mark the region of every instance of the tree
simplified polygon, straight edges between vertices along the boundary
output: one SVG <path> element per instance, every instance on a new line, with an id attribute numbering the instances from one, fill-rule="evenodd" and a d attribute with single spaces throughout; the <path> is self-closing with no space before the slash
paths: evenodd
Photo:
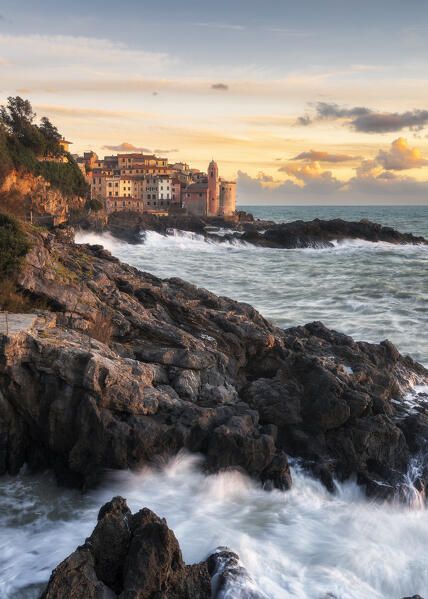
<path id="1" fill-rule="evenodd" d="M 33 124 L 34 119 L 36 115 L 32 109 L 31 103 L 27 100 L 22 99 L 19 95 L 15 97 L 8 97 L 8 101 L 7 106 L 0 106 L 0 115 L 3 122 L 10 134 L 20 143 L 24 146 L 33 150 L 36 155 L 44 154 L 46 147 L 46 142 L 44 137 L 37 126 Z"/>
<path id="2" fill-rule="evenodd" d="M 56 126 L 53 125 L 47 117 L 41 117 L 41 123 L 38 129 L 45 139 L 46 143 L 45 154 L 51 154 L 57 156 L 61 154 L 61 146 L 58 144 L 61 139 L 61 135 L 58 130 Z"/>
<path id="3" fill-rule="evenodd" d="M 59 142 L 61 135 L 58 130 L 56 126 L 51 123 L 48 117 L 41 117 L 41 123 L 39 129 L 46 139 L 48 141 L 54 141 Z"/>
<path id="4" fill-rule="evenodd" d="M 0 106 L 0 114 L 4 123 L 11 133 L 21 140 L 25 138 L 28 132 L 28 130 L 32 128 L 32 124 L 36 115 L 32 109 L 31 103 L 27 100 L 22 99 L 19 95 L 15 97 L 8 97 L 8 101 L 7 106 Z"/>

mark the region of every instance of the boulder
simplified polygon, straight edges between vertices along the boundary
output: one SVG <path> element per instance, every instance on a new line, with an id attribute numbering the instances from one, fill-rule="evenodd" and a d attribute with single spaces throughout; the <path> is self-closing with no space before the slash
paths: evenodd
<path id="1" fill-rule="evenodd" d="M 115 497 L 101 508 L 96 527 L 91 536 L 53 571 L 46 589 L 39 599 L 112 599 L 120 597 L 120 599 L 209 599 L 211 595 L 211 583 L 206 562 L 187 567 L 183 561 L 180 548 L 174 534 L 168 527 L 165 521 L 145 507 L 133 516 L 122 497 Z"/>

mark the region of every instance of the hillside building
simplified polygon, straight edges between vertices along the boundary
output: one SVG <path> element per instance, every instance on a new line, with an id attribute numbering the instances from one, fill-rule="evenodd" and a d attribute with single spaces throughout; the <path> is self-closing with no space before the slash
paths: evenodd
<path id="1" fill-rule="evenodd" d="M 168 159 L 142 153 L 122 154 L 106 156 L 102 160 L 93 152 L 85 152 L 83 156 L 78 158 L 78 163 L 90 186 L 91 199 L 98 199 L 104 202 L 107 212 L 126 210 L 146 211 L 157 213 L 167 213 L 171 208 L 183 210 L 189 213 L 204 217 L 222 216 L 226 218 L 233 216 L 236 208 L 235 189 L 235 182 L 225 180 L 220 177 L 217 163 L 213 159 L 209 164 L 207 173 L 189 167 L 188 163 L 180 162 L 168 165 Z"/>

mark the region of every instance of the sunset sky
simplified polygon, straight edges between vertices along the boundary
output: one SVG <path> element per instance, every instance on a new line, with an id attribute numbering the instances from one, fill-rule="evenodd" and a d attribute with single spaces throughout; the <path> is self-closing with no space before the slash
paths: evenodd
<path id="1" fill-rule="evenodd" d="M 92 149 L 102 156 L 124 148 L 144 148 L 167 156 L 172 161 L 184 160 L 203 170 L 212 157 L 218 161 L 221 175 L 238 179 L 238 202 L 242 204 L 428 204 L 428 4 L 425 0 L 383 1 L 307 0 L 303 2 L 238 0 L 196 1 L 54 1 L 0 0 L 0 103 L 17 94 L 30 99 L 38 115 L 48 115 L 72 143 L 73 153 Z"/>

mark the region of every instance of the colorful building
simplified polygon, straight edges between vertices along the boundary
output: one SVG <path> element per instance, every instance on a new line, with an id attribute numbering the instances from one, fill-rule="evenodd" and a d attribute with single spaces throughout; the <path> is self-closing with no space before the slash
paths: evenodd
<path id="1" fill-rule="evenodd" d="M 220 177 L 217 163 L 213 159 L 209 164 L 207 174 L 197 169 L 190 169 L 188 164 L 181 162 L 169 165 L 167 159 L 141 153 L 121 154 L 114 156 L 106 156 L 102 160 L 93 152 L 85 152 L 83 158 L 78 158 L 79 167 L 86 172 L 86 179 L 90 186 L 91 198 L 103 201 L 108 213 L 121 210 L 132 210 L 159 213 L 167 213 L 171 208 L 183 210 L 202 217 L 232 217 L 236 208 L 235 190 L 236 186 L 234 181 L 226 181 Z"/>

